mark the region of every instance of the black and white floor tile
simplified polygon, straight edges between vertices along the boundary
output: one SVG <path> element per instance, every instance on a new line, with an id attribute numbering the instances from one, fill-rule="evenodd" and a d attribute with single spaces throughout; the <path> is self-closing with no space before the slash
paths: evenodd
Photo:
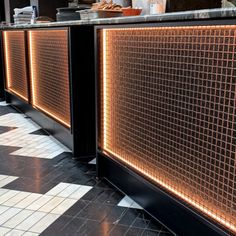
<path id="1" fill-rule="evenodd" d="M 96 178 L 96 160 L 84 158 L 77 160 L 73 158 L 70 150 L 49 135 L 31 120 L 24 115 L 17 112 L 4 102 L 0 102 L 0 222 L 0 235 L 19 236 L 17 235 L 32 236 L 40 235 L 45 236 L 78 236 L 100 236 L 118 236 L 159 235 L 157 236 L 172 235 L 165 227 L 150 217 L 140 206 L 127 196 L 117 190 L 104 180 L 100 180 Z"/>

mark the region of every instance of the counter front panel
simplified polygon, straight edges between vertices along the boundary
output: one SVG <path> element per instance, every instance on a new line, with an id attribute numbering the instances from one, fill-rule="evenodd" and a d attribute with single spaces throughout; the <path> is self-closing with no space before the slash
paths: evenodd
<path id="1" fill-rule="evenodd" d="M 25 31 L 19 31 L 3 31 L 3 47 L 4 51 L 5 71 L 5 88 L 10 92 L 18 96 L 24 100 L 28 102 L 28 93 L 27 70 L 26 53 L 25 42 Z"/>
<path id="2" fill-rule="evenodd" d="M 39 30 L 32 30 L 28 31 L 28 39 L 30 62 L 31 85 L 32 105 L 58 121 L 65 126 L 69 128 L 71 126 L 70 113 L 70 100 L 69 65 L 69 57 L 68 34 L 68 29 L 41 29 Z"/>
<path id="3" fill-rule="evenodd" d="M 236 60 L 235 56 L 236 36 L 236 26 L 218 26 L 159 27 L 131 28 L 111 28 L 99 30 L 100 38 L 99 45 L 100 57 L 100 117 L 99 140 L 100 150 L 107 156 L 126 164 L 139 173 L 193 207 L 211 219 L 216 221 L 231 231 L 236 233 L 236 198 L 235 191 L 236 187 L 235 138 L 235 90 Z"/>

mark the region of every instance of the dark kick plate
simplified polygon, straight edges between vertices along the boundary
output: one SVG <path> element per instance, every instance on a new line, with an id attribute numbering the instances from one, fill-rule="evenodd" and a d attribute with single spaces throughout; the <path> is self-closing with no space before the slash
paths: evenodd
<path id="1" fill-rule="evenodd" d="M 141 206 L 150 214 L 161 222 L 177 235 L 190 236 L 229 236 L 230 234 L 224 231 L 201 216 L 157 187 L 128 168 L 115 161 L 110 158 L 104 156 L 100 153 L 98 153 L 97 160 L 98 165 L 97 170 L 99 177 L 104 177 L 119 189 L 129 196 Z"/>

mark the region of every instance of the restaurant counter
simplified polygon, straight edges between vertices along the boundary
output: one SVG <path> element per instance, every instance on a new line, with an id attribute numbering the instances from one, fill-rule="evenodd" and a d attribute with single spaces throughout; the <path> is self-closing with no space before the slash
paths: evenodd
<path id="1" fill-rule="evenodd" d="M 177 235 L 234 235 L 236 231 L 236 203 L 235 124 L 236 60 L 235 56 L 236 34 L 236 8 L 171 13 L 152 16 L 125 17 L 84 21 L 74 21 L 27 25 L 8 26 L 2 27 L 3 47 L 5 58 L 6 84 L 7 100 L 16 106 L 23 103 L 32 108 L 29 114 L 41 124 L 39 114 L 43 114 L 54 123 L 54 131 L 63 142 L 66 129 L 72 137 L 71 146 L 79 148 L 74 153 L 80 156 L 97 154 L 98 176 L 103 177 L 130 196 L 151 214 L 166 225 Z M 36 110 L 38 115 L 32 115 Z"/>

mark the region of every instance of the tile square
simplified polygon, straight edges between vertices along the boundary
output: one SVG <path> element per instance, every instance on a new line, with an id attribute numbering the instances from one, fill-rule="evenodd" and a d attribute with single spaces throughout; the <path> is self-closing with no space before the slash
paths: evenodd
<path id="1" fill-rule="evenodd" d="M 25 198 L 16 204 L 15 207 L 21 208 L 25 208 L 31 204 L 31 203 L 35 201 L 40 197 L 43 195 L 40 194 L 32 193 Z"/>
<path id="2" fill-rule="evenodd" d="M 60 183 L 57 185 L 56 186 L 46 193 L 46 195 L 49 195 L 56 196 L 70 185 L 71 184 L 65 183 Z"/>
<path id="3" fill-rule="evenodd" d="M 45 216 L 46 216 L 46 213 L 42 212 L 35 212 L 26 219 L 14 228 L 25 231 L 29 231 L 30 228 L 38 222 Z"/>
<path id="4" fill-rule="evenodd" d="M 39 209 L 38 211 L 49 213 L 50 212 L 55 208 L 62 202 L 63 202 L 65 198 L 58 197 L 54 197 L 49 201 L 46 204 L 40 208 Z"/>
<path id="5" fill-rule="evenodd" d="M 7 233 L 11 231 L 11 229 L 3 227 L 0 227 L 0 235 L 5 235 Z"/>
<path id="6" fill-rule="evenodd" d="M 26 232 L 24 231 L 14 229 L 12 230 L 5 235 L 7 236 L 21 236 Z"/>
<path id="7" fill-rule="evenodd" d="M 8 209 L 0 215 L 0 225 L 2 225 L 17 214 L 22 210 L 18 208 L 10 208 Z"/>
<path id="8" fill-rule="evenodd" d="M 3 203 L 4 206 L 8 206 L 11 207 L 15 205 L 24 199 L 32 193 L 26 192 L 20 192 L 18 193 L 13 197 Z"/>
<path id="9" fill-rule="evenodd" d="M 77 200 L 73 199 L 66 199 L 62 202 L 50 212 L 54 214 L 58 214 L 62 215 L 65 212 L 77 202 Z"/>
<path id="10" fill-rule="evenodd" d="M 48 227 L 55 221 L 60 217 L 60 215 L 52 214 L 48 214 L 45 216 L 32 227 L 31 227 L 29 231 L 37 233 L 41 233 L 42 232 Z"/>
<path id="11" fill-rule="evenodd" d="M 69 198 L 78 200 L 83 197 L 86 193 L 92 189 L 92 187 L 90 186 L 85 186 L 81 185 L 81 187 L 69 196 Z"/>
<path id="12" fill-rule="evenodd" d="M 36 211 L 37 210 L 43 206 L 51 200 L 53 199 L 53 196 L 50 196 L 44 195 L 40 197 L 35 201 L 25 208 L 27 209 Z"/>
<path id="13" fill-rule="evenodd" d="M 6 192 L 0 196 L 0 204 L 2 204 L 10 199 L 19 193 L 19 191 L 11 190 L 10 190 Z"/>
<path id="14" fill-rule="evenodd" d="M 21 211 L 17 214 L 11 218 L 4 224 L 2 225 L 5 227 L 11 228 L 15 228 L 15 227 L 26 219 L 35 212 L 27 210 L 23 210 Z"/>
<path id="15" fill-rule="evenodd" d="M 78 191 L 79 191 L 79 190 L 82 186 L 74 184 L 71 184 L 63 190 L 56 196 L 61 197 L 67 198 L 68 197 L 74 193 Z"/>

